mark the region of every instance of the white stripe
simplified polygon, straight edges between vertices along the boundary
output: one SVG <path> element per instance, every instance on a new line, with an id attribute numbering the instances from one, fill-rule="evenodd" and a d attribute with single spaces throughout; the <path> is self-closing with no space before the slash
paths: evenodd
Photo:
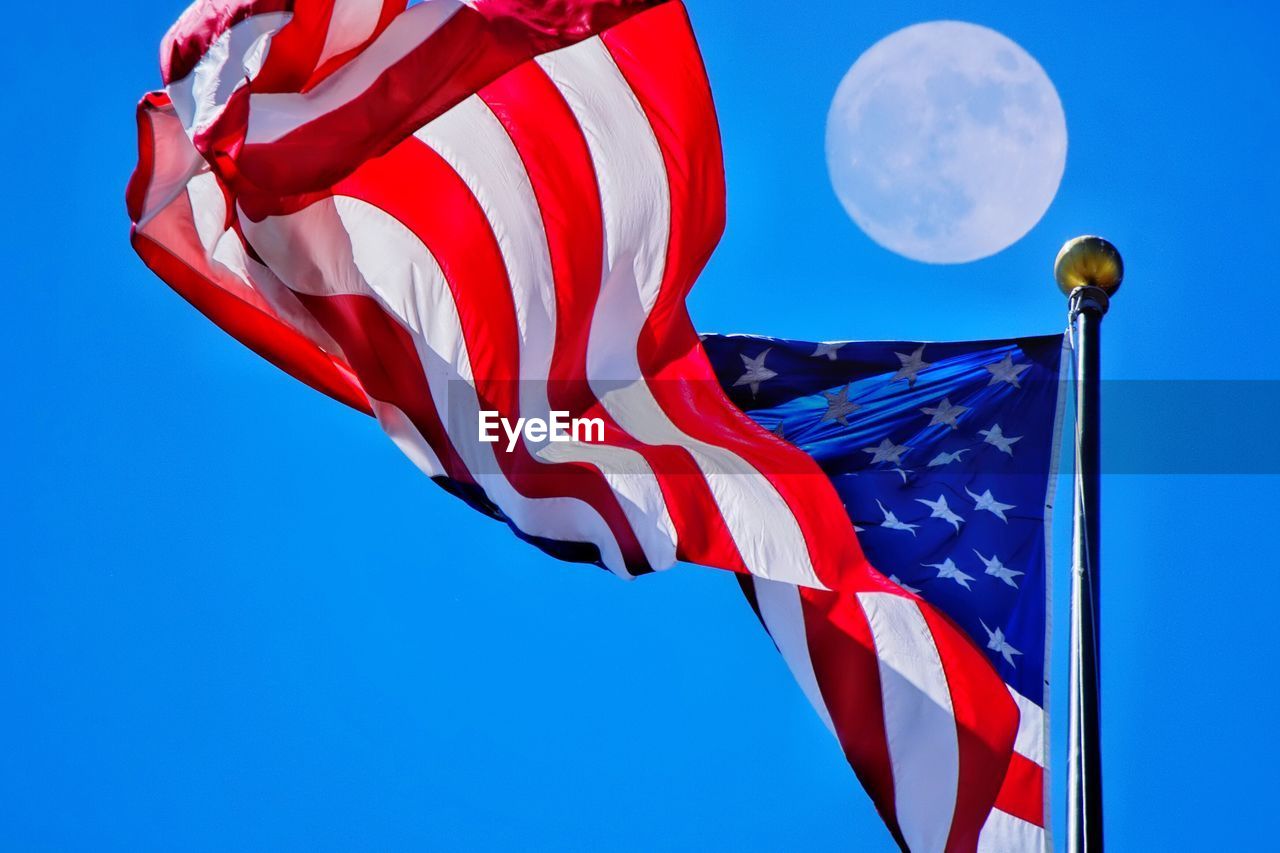
<path id="1" fill-rule="evenodd" d="M 392 404 L 371 399 L 371 406 L 382 428 L 397 446 L 419 470 L 431 477 L 445 476 L 446 472 L 437 455 L 409 418 L 400 408 Z"/>
<path id="2" fill-rule="evenodd" d="M 328 60 L 358 46 L 371 36 L 382 14 L 382 3 L 377 0 L 335 0 L 331 13 L 325 41 L 316 64 L 317 69 Z"/>
<path id="3" fill-rule="evenodd" d="M 1045 555 L 1044 608 L 1044 659 L 1043 664 L 1045 675 L 1040 728 L 1041 734 L 1041 764 L 1045 770 L 1042 822 L 1048 827 L 1052 825 L 1051 785 L 1047 782 L 1051 778 L 1050 753 L 1045 746 L 1049 739 L 1049 710 L 1051 706 L 1051 686 L 1048 675 L 1052 670 L 1053 613 L 1052 602 L 1054 583 L 1054 522 L 1053 507 L 1060 476 L 1060 467 L 1063 448 L 1062 435 L 1067 396 L 1065 392 L 1072 363 L 1071 335 L 1064 334 L 1060 356 L 1058 383 L 1058 393 L 1051 448 L 1051 458 L 1045 498 L 1044 531 Z M 1052 849 L 1052 833 L 1046 832 L 1045 849 Z"/>
<path id="4" fill-rule="evenodd" d="M 252 244 L 287 285 L 296 290 L 317 295 L 352 294 L 372 296 L 409 331 L 416 344 L 434 404 L 446 431 L 453 437 L 474 436 L 480 407 L 456 305 L 439 265 L 421 241 L 400 222 L 374 206 L 354 198 L 340 197 L 321 200 L 298 212 L 253 223 L 245 217 L 243 225 Z M 594 508 L 577 498 L 530 499 L 518 493 L 502 473 L 492 445 L 459 438 L 454 445 L 462 461 L 486 493 L 523 532 L 535 536 L 596 544 L 605 565 L 618 574 L 626 574 L 617 542 Z M 413 439 L 398 422 L 386 425 L 401 445 Z M 417 462 L 427 457 L 424 448 L 409 455 Z"/>
<path id="5" fill-rule="evenodd" d="M 809 559 L 808 547 L 793 513 L 769 481 L 736 453 L 691 438 L 670 421 L 645 382 L 637 361 L 636 342 L 660 289 L 664 273 L 670 225 L 670 198 L 665 162 L 647 117 L 601 40 L 595 36 L 576 45 L 543 55 L 536 60 L 563 94 L 585 135 L 599 184 L 605 229 L 606 266 L 588 345 L 588 375 L 598 398 L 622 428 L 639 440 L 654 445 L 678 445 L 688 450 L 701 470 L 726 525 L 749 571 L 756 576 L 823 588 Z"/>
<path id="6" fill-rule="evenodd" d="M 191 205 L 193 226 L 207 256 L 211 258 L 218 244 L 226 234 L 226 199 L 216 176 L 210 171 L 192 176 L 186 186 Z"/>
<path id="7" fill-rule="evenodd" d="M 838 736 L 818 684 L 812 665 L 799 590 L 794 584 L 752 578 L 756 601 L 762 620 L 797 682 L 823 722 L 833 735 Z"/>
<path id="8" fill-rule="evenodd" d="M 461 7 L 455 0 L 429 0 L 400 13 L 375 40 L 348 63 L 307 93 L 262 93 L 251 95 L 246 140 L 248 144 L 269 143 L 359 97 L 371 87 L 382 73 L 430 37 Z"/>
<path id="9" fill-rule="evenodd" d="M 1014 747 L 1014 751 L 1033 761 L 1042 767 L 1045 765 L 1044 746 L 1045 742 L 1045 715 L 1043 709 L 1010 688 L 1008 688 L 1019 710 L 1019 722 Z"/>
<path id="10" fill-rule="evenodd" d="M 915 601 L 889 593 L 858 593 L 858 599 L 870 625 L 879 664 L 885 728 L 893 777 L 897 818 L 908 848 L 915 853 L 944 850 L 951 829 L 959 777 L 959 749 L 952 703 L 945 673 L 927 622 Z"/>
<path id="11" fill-rule="evenodd" d="M 1010 814 L 993 808 L 980 833 L 977 849 L 977 853 L 1042 853 L 1049 849 L 1048 834 L 1044 829 Z"/>
<path id="12" fill-rule="evenodd" d="M 556 336 L 556 290 L 543 220 L 524 163 L 502 124 L 480 97 L 473 95 L 414 134 L 439 153 L 462 179 L 481 206 L 495 235 L 508 275 L 519 328 L 520 381 L 519 386 L 520 416 L 547 419 L 551 408 L 546 391 Z M 599 469 L 615 494 L 652 567 L 667 568 L 676 561 L 676 532 L 658 482 L 644 456 L 631 448 L 576 442 L 526 442 L 530 453 L 541 462 L 588 462 Z M 468 442 L 471 435 L 454 438 Z"/>
<path id="13" fill-rule="evenodd" d="M 171 82 L 166 89 L 178 115 L 189 136 L 193 137 L 205 129 L 219 116 L 233 93 L 258 74 L 269 48 L 271 37 L 291 19 L 292 13 L 277 12 L 251 16 L 237 23 L 222 33 L 206 50 L 190 73 L 180 80 Z"/>

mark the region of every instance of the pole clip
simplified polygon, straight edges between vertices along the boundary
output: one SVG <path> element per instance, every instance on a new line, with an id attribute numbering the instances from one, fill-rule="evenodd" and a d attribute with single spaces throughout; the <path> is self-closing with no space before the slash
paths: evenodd
<path id="1" fill-rule="evenodd" d="M 1106 291 L 1099 287 L 1090 285 L 1084 285 L 1071 290 L 1068 303 L 1069 311 L 1069 319 L 1073 323 L 1082 312 L 1091 312 L 1101 316 L 1106 314 L 1109 308 L 1109 297 Z"/>

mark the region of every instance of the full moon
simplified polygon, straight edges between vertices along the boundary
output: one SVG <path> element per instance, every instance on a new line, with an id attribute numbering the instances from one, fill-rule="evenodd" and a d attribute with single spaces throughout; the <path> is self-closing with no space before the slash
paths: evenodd
<path id="1" fill-rule="evenodd" d="M 939 264 L 968 262 L 995 254 L 1020 239 L 1040 220 L 1055 196 L 1064 171 L 1067 143 L 1065 116 L 1056 89 L 1040 65 L 1016 43 L 991 29 L 958 21 L 935 21 L 910 26 L 885 37 L 860 56 L 841 81 L 827 116 L 826 158 L 834 190 L 853 221 L 879 245 L 912 259 Z"/>

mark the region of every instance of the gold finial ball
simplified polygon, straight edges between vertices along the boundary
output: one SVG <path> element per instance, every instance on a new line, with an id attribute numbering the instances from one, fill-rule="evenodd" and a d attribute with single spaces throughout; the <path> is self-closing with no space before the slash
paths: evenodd
<path id="1" fill-rule="evenodd" d="M 1098 287 L 1111 297 L 1119 288 L 1123 280 L 1124 272 L 1123 260 L 1119 252 L 1109 241 L 1097 236 L 1081 236 L 1073 239 L 1064 244 L 1057 256 L 1054 267 L 1055 278 L 1061 291 L 1068 295 L 1078 287 L 1087 286 Z"/>

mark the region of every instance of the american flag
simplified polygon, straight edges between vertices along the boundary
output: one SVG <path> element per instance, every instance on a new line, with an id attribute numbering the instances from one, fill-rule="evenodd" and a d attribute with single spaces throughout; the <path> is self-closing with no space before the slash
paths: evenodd
<path id="1" fill-rule="evenodd" d="M 828 597 L 841 637 L 831 650 L 841 702 L 826 698 L 832 720 L 859 720 L 867 735 L 841 741 L 897 840 L 914 850 L 974 850 L 1006 782 L 1022 713 L 980 636 L 942 607 L 906 589 L 924 583 L 904 567 L 897 582 L 867 557 L 835 484 L 812 455 L 756 424 L 724 394 L 685 309 L 684 299 L 722 232 L 725 209 L 723 164 L 710 91 L 685 10 L 679 2 L 611 0 L 430 0 L 409 6 L 390 0 L 201 0 L 184 13 L 160 46 L 163 90 L 144 96 L 139 108 L 139 164 L 126 194 L 134 246 L 148 267 L 212 320 L 289 373 L 372 415 L 412 460 L 438 483 L 557 556 L 594 562 L 625 578 L 687 560 Z M 526 437 L 511 449 L 477 440 L 481 410 L 512 421 L 562 411 L 604 421 L 604 441 L 556 443 Z M 742 386 L 764 395 L 775 372 L 764 352 Z"/>
<path id="2" fill-rule="evenodd" d="M 702 341 L 729 396 L 761 425 L 814 457 L 835 486 L 871 563 L 896 583 L 943 611 L 982 648 L 1018 706 L 1018 732 L 1004 782 L 980 837 L 979 850 L 1047 850 L 1048 620 L 1051 514 L 1062 416 L 1063 335 L 995 341 L 952 343 L 886 342 L 810 343 L 741 335 L 709 335 Z M 890 749 L 871 763 L 859 758 L 880 747 L 881 731 L 868 732 L 867 719 L 848 711 L 846 695 L 856 689 L 843 665 L 850 634 L 844 627 L 857 614 L 857 597 L 743 576 L 744 591 L 819 715 L 840 741 L 867 788 L 910 779 L 914 797 L 896 800 L 885 820 L 910 849 L 927 849 L 916 834 L 923 822 L 944 820 L 945 809 L 921 808 L 927 795 L 935 805 L 954 796 L 966 745 L 954 738 L 955 719 L 966 712 L 948 692 L 941 664 L 933 664 L 932 689 L 939 701 L 929 714 L 895 714 L 892 692 L 907 666 L 884 672 L 884 734 Z M 932 752 L 897 756 L 893 744 L 903 739 L 932 742 Z M 913 690 L 930 683 L 928 667 L 915 666 Z"/>

